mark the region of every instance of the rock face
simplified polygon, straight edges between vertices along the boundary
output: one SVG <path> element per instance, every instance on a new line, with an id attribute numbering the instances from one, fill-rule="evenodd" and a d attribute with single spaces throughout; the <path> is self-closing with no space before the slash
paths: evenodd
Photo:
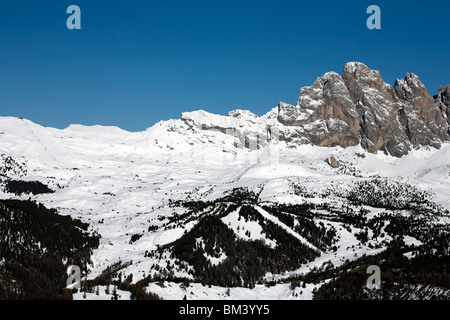
<path id="1" fill-rule="evenodd" d="M 445 87 L 441 86 L 439 89 L 438 93 L 434 98 L 436 107 L 440 109 L 443 116 L 446 120 L 449 125 L 449 135 L 450 133 L 450 84 Z"/>
<path id="2" fill-rule="evenodd" d="M 301 144 L 312 144 L 320 146 L 337 146 L 346 147 L 360 145 L 369 152 L 374 153 L 380 151 L 398 157 L 405 155 L 414 148 L 425 146 L 440 148 L 442 142 L 450 140 L 450 86 L 440 87 L 437 95 L 432 98 L 416 74 L 408 73 L 404 79 L 397 79 L 394 86 L 384 83 L 379 71 L 372 70 L 362 63 L 350 62 L 345 65 L 342 75 L 332 72 L 328 72 L 314 82 L 311 86 L 301 88 L 296 106 L 280 102 L 277 107 L 265 115 L 260 117 L 246 110 L 230 111 L 227 116 L 219 116 L 200 111 L 183 114 L 181 118 L 188 125 L 205 131 L 217 131 L 237 138 L 235 146 L 252 149 L 259 149 L 275 138 L 285 142 L 290 146 Z"/>
<path id="3" fill-rule="evenodd" d="M 359 143 L 358 135 L 359 129 L 358 113 L 355 105 L 350 98 L 350 94 L 342 78 L 337 73 L 331 72 L 317 79 L 311 87 L 306 87 L 301 89 L 299 98 L 296 107 L 285 104 L 279 104 L 278 121 L 286 126 L 302 126 L 305 131 L 304 133 L 309 141 L 315 145 L 326 146 L 332 146 L 337 145 L 348 146 L 352 146 Z"/>
<path id="4" fill-rule="evenodd" d="M 398 79 L 393 87 L 385 83 L 381 77 L 379 71 L 372 70 L 362 63 L 353 62 L 347 63 L 341 76 L 333 72 L 327 73 L 316 80 L 312 86 L 300 89 L 300 95 L 296 106 L 279 103 L 278 121 L 286 126 L 303 126 L 304 134 L 311 143 L 322 146 L 339 146 L 346 147 L 356 145 L 360 143 L 362 147 L 370 152 L 375 153 L 381 150 L 386 153 L 399 157 L 405 155 L 413 148 L 421 146 L 431 146 L 439 149 L 442 142 L 449 140 L 449 110 L 448 105 L 449 87 L 441 87 L 437 98 L 431 98 L 424 86 L 416 75 L 408 73 L 404 79 Z M 289 140 L 289 136 L 284 139 Z"/>

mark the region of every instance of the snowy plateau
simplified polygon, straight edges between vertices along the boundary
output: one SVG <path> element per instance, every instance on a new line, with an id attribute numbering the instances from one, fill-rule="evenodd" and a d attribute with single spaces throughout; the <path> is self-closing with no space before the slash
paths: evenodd
<path id="1" fill-rule="evenodd" d="M 450 144 L 442 139 L 438 146 L 410 143 L 407 154 L 395 156 L 383 149 L 375 151 L 358 143 L 348 145 L 315 143 L 307 126 L 325 126 L 314 134 L 320 136 L 322 131 L 348 131 L 346 117 L 338 118 L 332 115 L 293 125 L 280 123 L 280 112 L 286 112 L 288 106 L 281 105 L 260 117 L 248 111 L 236 110 L 224 116 L 198 111 L 182 114 L 180 119 L 159 122 L 143 132 L 128 132 L 116 127 L 72 125 L 63 130 L 41 126 L 23 118 L 0 117 L 0 208 L 12 199 L 35 202 L 87 225 L 85 233 L 98 235 L 98 241 L 81 267 L 84 289 L 72 294 L 72 299 L 133 299 L 132 288 L 169 300 L 186 300 L 359 299 L 449 299 L 450 179 Z M 318 94 L 322 87 L 301 100 L 311 107 L 292 116 L 293 121 L 305 121 L 326 101 Z M 0 284 L 20 294 L 27 286 L 7 273 L 8 259 L 0 256 Z M 368 265 L 379 265 L 381 270 L 381 290 L 367 290 Z M 42 241 L 32 249 L 44 255 L 51 251 Z M 45 186 L 42 192 L 19 188 L 21 184 Z M 12 245 L 11 234 L 2 232 L 1 246 Z M 71 263 L 71 257 L 66 254 L 58 256 L 65 270 Z M 374 95 L 376 101 L 384 103 L 378 95 L 386 88 L 382 85 Z"/>

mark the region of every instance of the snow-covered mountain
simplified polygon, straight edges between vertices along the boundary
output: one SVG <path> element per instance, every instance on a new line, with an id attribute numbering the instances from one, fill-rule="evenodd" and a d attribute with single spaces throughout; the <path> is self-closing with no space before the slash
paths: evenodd
<path id="1" fill-rule="evenodd" d="M 125 285 L 135 284 L 166 299 L 306 299 L 335 297 L 329 292 L 338 292 L 342 298 L 380 297 L 427 298 L 434 296 L 449 299 L 448 253 L 450 196 L 449 87 L 441 87 L 433 99 L 415 74 L 409 74 L 393 87 L 383 82 L 379 73 L 360 63 L 348 63 L 342 75 L 331 72 L 317 79 L 311 87 L 301 88 L 297 106 L 282 103 L 261 117 L 246 110 L 234 110 L 223 116 L 201 111 L 183 113 L 179 119 L 160 122 L 142 132 L 129 132 L 113 127 L 72 125 L 63 130 L 43 127 L 25 119 L 0 117 L 0 199 L 34 200 L 59 213 L 89 224 L 89 230 L 100 236 L 98 247 L 93 250 L 90 263 L 85 266 L 93 285 L 106 287 L 107 282 L 121 285 L 121 297 L 129 298 Z M 364 267 L 369 264 L 379 264 L 382 270 L 383 292 L 370 292 L 361 285 L 367 277 Z M 110 298 L 102 289 L 100 294 L 87 293 L 87 298 Z M 353 278 L 359 290 L 344 290 Z M 433 270 L 423 269 L 424 261 L 435 264 Z M 430 282 L 427 277 L 442 274 L 441 278 Z M 82 299 L 82 293 L 73 296 Z"/>

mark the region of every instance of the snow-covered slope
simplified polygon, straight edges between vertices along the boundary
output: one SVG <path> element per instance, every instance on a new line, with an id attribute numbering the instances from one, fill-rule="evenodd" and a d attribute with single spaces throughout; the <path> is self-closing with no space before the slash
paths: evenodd
<path id="1" fill-rule="evenodd" d="M 285 142 L 274 139 L 252 150 L 239 145 L 237 137 L 218 130 L 197 129 L 187 122 L 196 121 L 211 128 L 243 128 L 256 132 L 275 119 L 269 114 L 263 119 L 242 111 L 227 117 L 214 116 L 200 111 L 189 115 L 184 114 L 181 119 L 157 123 L 146 131 L 133 133 L 114 127 L 72 125 L 63 130 L 42 127 L 27 120 L 8 117 L 0 117 L 0 150 L 3 172 L 2 179 L 38 180 L 56 191 L 52 194 L 12 195 L 1 188 L 0 198 L 35 199 L 48 207 L 58 209 L 61 214 L 74 216 L 86 222 L 101 235 L 100 245 L 93 255 L 88 278 L 93 279 L 109 266 L 120 261 L 129 263 L 122 271 L 124 276 L 133 275 L 133 281 L 140 280 L 151 274 L 158 275 L 153 265 L 158 264 L 160 270 L 169 267 L 175 276 L 193 278 L 188 268 L 174 268 L 177 259 L 170 255 L 170 245 L 194 228 L 201 219 L 184 207 L 173 203 L 188 201 L 215 201 L 237 187 L 257 193 L 256 214 L 248 221 L 241 220 L 238 211 L 222 212 L 222 220 L 241 240 L 260 240 L 275 251 L 281 240 L 263 231 L 264 221 L 270 221 L 318 254 L 315 258 L 295 268 L 266 273 L 264 277 L 267 281 L 285 278 L 319 268 L 329 261 L 335 266 L 362 256 L 379 253 L 392 238 L 387 233 L 363 244 L 356 235 L 364 228 L 344 228 L 344 224 L 326 218 L 330 214 L 319 205 L 326 203 L 337 208 L 349 205 L 345 193 L 354 188 L 355 183 L 385 178 L 390 182 L 404 184 L 431 195 L 431 200 L 443 209 L 450 209 L 450 144 L 443 144 L 440 149 L 424 148 L 412 151 L 402 158 L 370 153 L 358 146 L 346 148 L 307 145 L 289 146 Z M 290 227 L 274 214 L 265 210 L 262 206 L 283 204 L 300 205 L 307 203 L 317 204 L 315 224 L 323 223 L 325 230 L 339 230 L 333 243 L 320 249 L 306 239 L 294 228 L 298 222 Z M 178 298 L 185 294 L 192 298 L 221 298 L 222 289 L 195 288 L 183 291 L 175 284 L 155 287 L 150 283 L 148 288 L 165 298 Z M 282 298 L 293 297 L 291 287 L 280 284 L 270 288 L 257 286 L 251 298 Z M 214 265 L 220 264 L 228 254 L 218 247 L 218 255 L 203 254 Z M 385 211 L 381 208 L 364 205 L 368 217 L 374 217 Z M 176 225 L 174 216 L 187 213 L 192 217 Z M 298 299 L 311 297 L 312 285 L 308 284 Z M 164 257 L 147 254 L 165 246 Z M 249 296 L 244 289 L 231 290 L 238 297 Z M 448 224 L 449 216 L 443 215 L 433 223 Z M 340 167 L 334 168 L 328 163 L 331 156 L 338 160 Z M 409 243 L 421 244 L 421 239 L 408 236 Z M 139 235 L 135 241 L 131 240 L 133 235 Z M 200 245 L 204 239 L 198 238 Z"/>

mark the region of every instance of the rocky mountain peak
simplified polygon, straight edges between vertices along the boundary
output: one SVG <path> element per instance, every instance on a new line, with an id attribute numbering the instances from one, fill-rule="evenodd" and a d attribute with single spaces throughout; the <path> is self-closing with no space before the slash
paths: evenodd
<path id="1" fill-rule="evenodd" d="M 348 62 L 341 75 L 333 71 L 327 73 L 316 79 L 312 85 L 300 88 L 296 105 L 280 102 L 276 109 L 260 117 L 247 110 L 232 110 L 225 117 L 202 112 L 184 113 L 181 118 L 187 124 L 204 130 L 217 131 L 234 136 L 238 139 L 236 145 L 242 146 L 251 145 L 253 140 L 256 149 L 262 147 L 272 139 L 272 134 L 276 131 L 280 140 L 284 141 L 290 146 L 301 144 L 312 144 L 325 147 L 340 146 L 344 148 L 360 144 L 363 148 L 372 153 L 382 152 L 398 157 L 405 155 L 413 148 L 424 146 L 440 148 L 442 142 L 450 140 L 450 109 L 449 104 L 450 86 L 440 88 L 438 95 L 432 98 L 418 76 L 413 73 L 407 73 L 404 79 L 397 79 L 394 87 L 384 82 L 379 71 L 371 69 L 361 62 Z"/>
<path id="2" fill-rule="evenodd" d="M 359 62 L 350 62 L 345 65 L 342 75 L 343 80 L 348 88 L 353 88 L 357 86 L 367 86 L 374 89 L 378 90 L 382 90 L 385 84 L 381 76 L 379 71 L 371 69 L 364 64 Z"/>
<path id="3" fill-rule="evenodd" d="M 448 129 L 448 133 L 450 136 L 450 85 L 446 85 L 448 86 L 441 86 L 438 91 L 438 95 L 434 96 L 435 104 L 436 108 L 439 108 L 443 117 L 447 122 L 449 126 Z"/>
<path id="4" fill-rule="evenodd" d="M 303 134 L 309 142 L 323 146 L 338 146 L 347 147 L 360 143 L 362 147 L 371 152 L 375 153 L 381 150 L 386 153 L 399 157 L 405 155 L 414 147 L 425 146 L 440 147 L 442 141 L 449 141 L 449 129 L 448 116 L 442 117 L 450 110 L 441 99 L 438 107 L 418 76 L 409 72 L 404 79 L 398 79 L 393 87 L 384 82 L 379 71 L 371 69 L 361 62 L 349 62 L 345 66 L 341 77 L 335 72 L 327 73 L 316 80 L 312 86 L 301 88 L 297 106 L 279 105 L 279 115 L 278 120 L 286 126 L 302 126 L 304 130 Z M 441 96 L 447 97 L 447 89 L 441 89 Z"/>
<path id="5" fill-rule="evenodd" d="M 438 91 L 438 94 L 433 98 L 437 99 L 445 105 L 448 106 L 450 105 L 450 85 L 446 85 L 448 86 L 441 86 Z"/>
<path id="6" fill-rule="evenodd" d="M 426 88 L 420 80 L 418 76 L 412 73 L 407 73 L 404 79 L 397 79 L 395 83 L 394 88 L 398 97 L 403 100 L 410 101 L 420 98 L 423 100 L 430 100 L 431 103 L 431 98 Z"/>

